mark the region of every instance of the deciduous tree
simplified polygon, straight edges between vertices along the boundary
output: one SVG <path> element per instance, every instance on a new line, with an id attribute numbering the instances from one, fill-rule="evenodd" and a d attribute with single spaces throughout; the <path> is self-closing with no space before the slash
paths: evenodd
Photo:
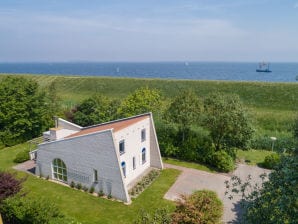
<path id="1" fill-rule="evenodd" d="M 240 100 L 239 96 L 233 95 L 226 95 L 218 93 L 214 93 L 207 97 L 204 101 L 204 113 L 203 126 L 209 130 L 212 139 L 214 144 L 217 151 L 225 147 L 234 147 L 243 148 L 247 147 L 248 143 L 252 137 L 254 131 L 252 127 L 251 120 L 248 114 Z"/>
<path id="2" fill-rule="evenodd" d="M 119 109 L 118 110 L 119 115 L 123 117 L 127 117 L 148 112 L 155 112 L 161 109 L 161 97 L 159 91 L 155 89 L 150 89 L 147 87 L 143 87 L 138 89 L 134 92 L 129 95 L 122 101 Z"/>
<path id="3" fill-rule="evenodd" d="M 168 109 L 165 114 L 165 118 L 174 123 L 178 124 L 179 128 L 182 133 L 182 141 L 184 141 L 187 130 L 190 129 L 191 125 L 197 123 L 201 114 L 201 106 L 200 101 L 198 97 L 194 92 L 190 90 L 186 90 L 186 91 L 181 92 L 174 100 L 170 105 Z"/>
<path id="4" fill-rule="evenodd" d="M 85 99 L 82 103 L 77 106 L 75 110 L 73 110 L 72 116 L 72 120 L 73 122 L 82 126 L 87 126 L 100 123 L 105 122 L 116 119 L 117 117 L 117 110 L 119 103 L 118 101 L 114 101 L 104 96 L 100 95 L 96 95 L 96 96 Z"/>
<path id="5" fill-rule="evenodd" d="M 0 87 L 0 141 L 6 146 L 10 146 L 33 138 L 39 136 L 49 123 L 45 118 L 47 115 L 47 108 L 45 102 L 45 94 L 39 91 L 37 82 L 20 77 L 7 77 L 2 80 Z"/>
<path id="6" fill-rule="evenodd" d="M 298 184 L 298 161 L 297 150 L 294 154 L 283 156 L 281 162 L 270 175 L 267 181 L 265 175 L 261 175 L 262 181 L 261 185 L 252 184 L 250 177 L 245 182 L 238 177 L 234 177 L 228 182 L 226 184 L 228 190 L 226 193 L 231 198 L 236 194 L 240 194 L 243 200 L 241 204 L 244 210 L 243 218 L 239 220 L 242 223 L 248 224 L 261 223 L 267 224 L 286 223 L 293 224 L 298 222 Z"/>

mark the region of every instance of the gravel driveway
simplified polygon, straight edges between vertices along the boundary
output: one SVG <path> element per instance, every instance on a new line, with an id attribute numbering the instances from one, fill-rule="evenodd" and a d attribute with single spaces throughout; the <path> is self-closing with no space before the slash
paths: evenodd
<path id="1" fill-rule="evenodd" d="M 208 189 L 217 192 L 218 196 L 222 200 L 224 207 L 223 223 L 237 223 L 237 219 L 241 215 L 241 211 L 239 203 L 240 197 L 235 197 L 231 200 L 227 198 L 224 194 L 226 190 L 224 182 L 227 180 L 230 180 L 231 175 L 236 175 L 240 177 L 244 180 L 250 174 L 252 178 L 255 182 L 259 180 L 259 175 L 264 173 L 268 173 L 271 171 L 254 166 L 251 166 L 242 164 L 238 164 L 237 169 L 231 174 L 222 174 L 216 173 L 216 174 L 198 170 L 169 164 L 165 164 L 165 168 L 172 168 L 177 169 L 183 171 L 174 184 L 165 195 L 164 198 L 170 200 L 174 200 L 178 199 L 180 194 L 191 194 L 194 190 Z"/>

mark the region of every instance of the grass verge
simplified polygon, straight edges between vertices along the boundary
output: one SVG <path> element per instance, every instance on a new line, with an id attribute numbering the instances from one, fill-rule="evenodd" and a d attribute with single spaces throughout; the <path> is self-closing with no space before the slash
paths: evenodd
<path id="1" fill-rule="evenodd" d="M 251 149 L 253 150 L 238 150 L 237 153 L 237 159 L 242 160 L 240 161 L 245 161 L 247 164 L 252 165 L 257 165 L 262 163 L 267 155 L 269 155 L 275 153 L 275 152 L 264 150 L 255 150 Z"/>
<path id="2" fill-rule="evenodd" d="M 209 166 L 197 163 L 191 162 L 182 161 L 177 159 L 169 158 L 163 158 L 163 162 L 166 163 L 179 166 L 185 167 L 187 168 L 191 168 L 195 169 L 209 172 L 214 173 L 216 173 L 216 170 L 213 168 Z"/>

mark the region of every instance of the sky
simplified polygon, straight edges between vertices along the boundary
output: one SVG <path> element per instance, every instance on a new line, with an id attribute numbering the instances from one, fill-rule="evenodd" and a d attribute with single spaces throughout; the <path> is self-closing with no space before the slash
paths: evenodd
<path id="1" fill-rule="evenodd" d="M 85 61 L 105 62 L 110 61 L 140 62 L 165 61 L 229 61 L 252 62 L 259 61 L 282 62 L 298 62 L 298 0 L 136 0 L 90 0 L 86 1 L 78 0 L 0 0 L 0 62 L 62 62 Z"/>

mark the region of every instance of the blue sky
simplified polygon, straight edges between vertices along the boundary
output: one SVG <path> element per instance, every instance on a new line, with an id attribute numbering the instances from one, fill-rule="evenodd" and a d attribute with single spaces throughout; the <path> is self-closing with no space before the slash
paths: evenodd
<path id="1" fill-rule="evenodd" d="M 90 0 L 86 1 L 78 0 L 0 0 L 0 62 L 64 61 L 263 61 L 298 62 L 298 0 L 179 0 L 118 0 Z"/>

